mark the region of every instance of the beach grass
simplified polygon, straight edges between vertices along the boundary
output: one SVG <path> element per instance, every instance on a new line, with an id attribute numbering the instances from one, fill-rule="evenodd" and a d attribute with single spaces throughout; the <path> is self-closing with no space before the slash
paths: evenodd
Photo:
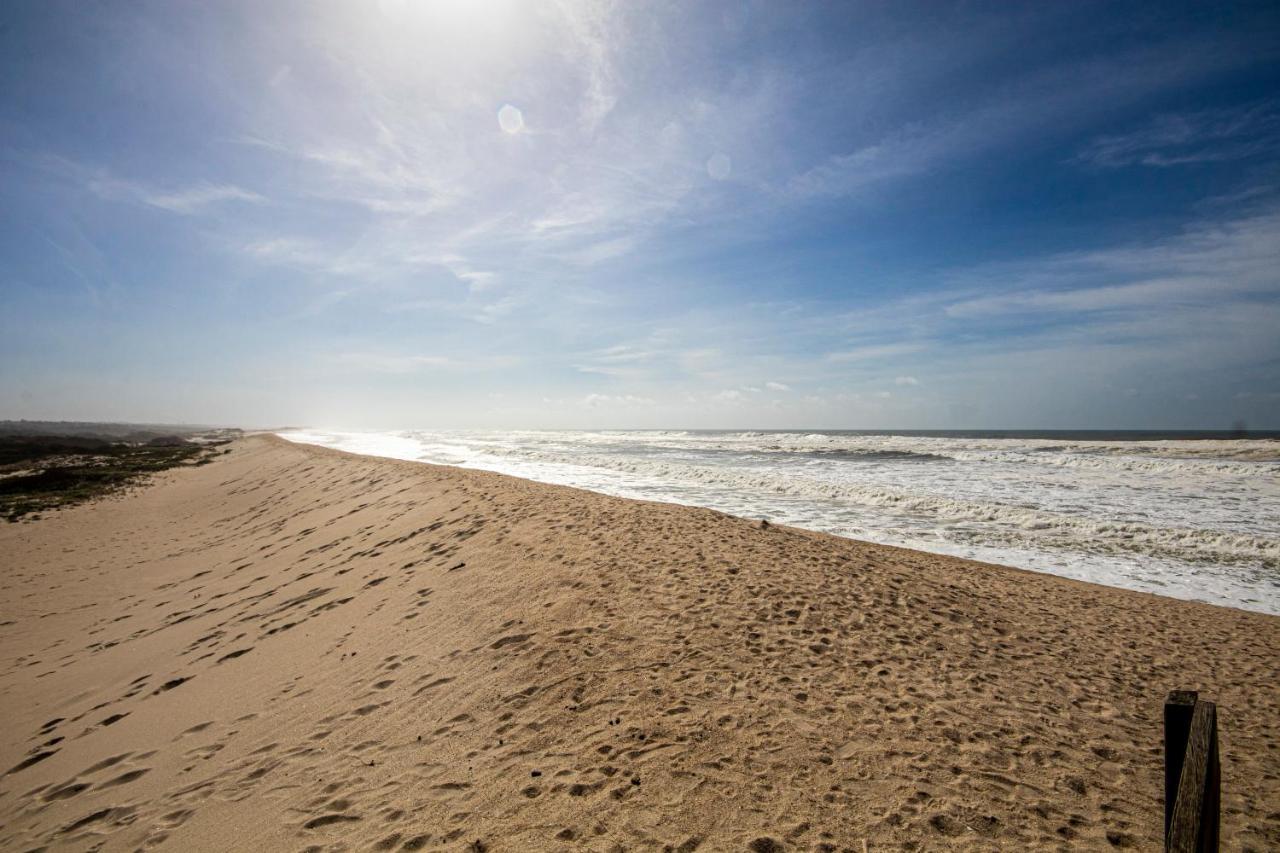
<path id="1" fill-rule="evenodd" d="M 23 518 L 117 493 L 145 482 L 151 475 L 177 466 L 206 464 L 222 449 L 191 443 L 178 437 L 142 443 L 106 441 L 90 438 L 34 436 L 0 436 L 0 516 L 13 523 Z"/>

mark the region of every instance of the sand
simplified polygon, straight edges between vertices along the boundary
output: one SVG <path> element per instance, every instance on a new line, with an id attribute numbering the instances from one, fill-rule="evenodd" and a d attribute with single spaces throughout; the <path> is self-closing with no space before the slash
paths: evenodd
<path id="1" fill-rule="evenodd" d="M 0 844 L 6 849 L 127 850 L 758 850 L 1159 849 L 1162 820 L 1162 703 L 1168 689 L 1196 689 L 1219 703 L 1222 729 L 1224 849 L 1280 849 L 1280 619 L 773 526 L 699 509 L 624 500 L 480 472 L 361 457 L 255 436 L 209 466 L 167 472 L 140 492 L 0 529 Z"/>

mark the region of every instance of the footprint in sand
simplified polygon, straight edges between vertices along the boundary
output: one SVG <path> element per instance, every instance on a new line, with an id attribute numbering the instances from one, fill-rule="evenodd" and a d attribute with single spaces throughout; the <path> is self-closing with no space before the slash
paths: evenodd
<path id="1" fill-rule="evenodd" d="M 124 773 L 98 785 L 99 789 L 118 786 L 132 782 L 140 778 L 150 772 L 150 768 L 138 768 Z"/>
<path id="2" fill-rule="evenodd" d="M 329 814 L 314 818 L 308 821 L 303 825 L 305 829 L 316 829 L 335 824 L 341 823 L 354 822 L 362 820 L 360 816 L 344 814 Z"/>
<path id="3" fill-rule="evenodd" d="M 8 771 L 5 775 L 17 773 L 51 757 L 57 753 L 57 750 L 39 751 L 20 762 Z"/>
<path id="4" fill-rule="evenodd" d="M 128 752 L 109 757 L 100 761 L 83 771 L 86 775 L 91 774 L 115 765 L 129 757 L 132 753 Z"/>
<path id="5" fill-rule="evenodd" d="M 73 780 L 56 787 L 48 791 L 41 799 L 47 802 L 58 800 L 67 799 L 75 796 L 91 786 L 87 783 L 78 783 Z"/>

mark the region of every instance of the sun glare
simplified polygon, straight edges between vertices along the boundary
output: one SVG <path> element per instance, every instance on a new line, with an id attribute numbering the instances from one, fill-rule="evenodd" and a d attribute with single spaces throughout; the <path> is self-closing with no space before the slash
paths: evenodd
<path id="1" fill-rule="evenodd" d="M 458 26 L 491 26 L 507 16 L 513 7 L 505 0 L 379 0 L 378 8 L 384 15 L 394 18 L 409 18 L 436 23 L 447 27 Z"/>

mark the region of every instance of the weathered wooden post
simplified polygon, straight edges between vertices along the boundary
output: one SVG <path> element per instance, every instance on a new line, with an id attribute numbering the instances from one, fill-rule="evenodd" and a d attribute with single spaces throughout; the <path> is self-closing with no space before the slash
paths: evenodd
<path id="1" fill-rule="evenodd" d="M 1194 691 L 1176 691 L 1169 694 L 1165 707 L 1165 755 L 1166 761 L 1165 848 L 1168 853 L 1217 853 L 1219 846 L 1220 805 L 1220 761 L 1218 747 L 1216 708 L 1214 703 L 1200 700 Z"/>
<path id="2" fill-rule="evenodd" d="M 1177 797 L 1192 716 L 1198 693 L 1194 691 L 1173 691 L 1168 694 L 1164 708 L 1165 803 L 1164 814 L 1164 834 L 1167 839 Z"/>

